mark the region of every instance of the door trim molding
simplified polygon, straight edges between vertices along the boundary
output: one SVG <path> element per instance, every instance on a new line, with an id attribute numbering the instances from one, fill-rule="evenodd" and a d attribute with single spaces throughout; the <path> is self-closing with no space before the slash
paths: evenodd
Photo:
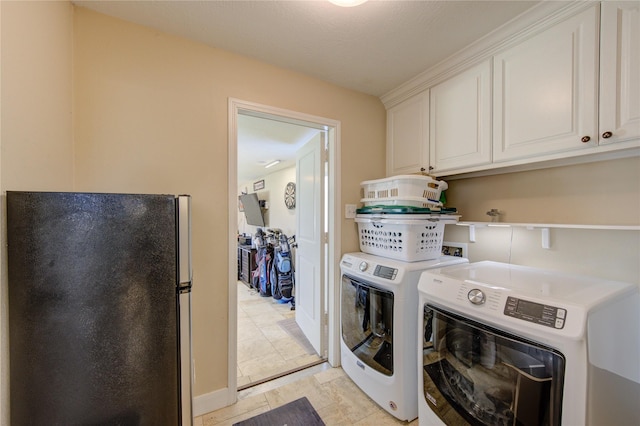
<path id="1" fill-rule="evenodd" d="M 341 122 L 336 120 L 233 98 L 228 98 L 228 206 L 237 205 L 237 123 L 238 114 L 243 111 L 252 115 L 278 116 L 289 122 L 301 122 L 309 124 L 309 127 L 319 126 L 327 129 L 329 136 L 329 153 L 328 157 L 329 177 L 328 187 L 330 191 L 328 213 L 329 240 L 328 245 L 328 307 L 328 343 L 327 360 L 331 366 L 340 366 L 339 269 L 339 263 L 341 252 L 341 223 L 340 206 L 341 194 L 340 169 L 340 148 Z M 235 403 L 237 399 L 237 270 L 234 260 L 237 255 L 237 224 L 238 210 L 229 207 L 228 238 L 229 243 L 228 250 L 228 314 L 228 367 L 227 406 Z"/>

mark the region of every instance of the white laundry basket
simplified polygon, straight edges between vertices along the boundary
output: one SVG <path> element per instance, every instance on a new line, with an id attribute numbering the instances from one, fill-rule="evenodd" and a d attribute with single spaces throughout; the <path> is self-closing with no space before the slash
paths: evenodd
<path id="1" fill-rule="evenodd" d="M 377 217 L 364 217 L 358 214 L 355 220 L 358 225 L 360 250 L 363 252 L 408 262 L 431 260 L 441 256 L 445 224 L 452 224 L 457 222 L 459 217 L 451 215 L 436 216 L 427 214 L 425 218 L 413 219 L 403 219 L 393 218 L 389 216 L 385 218 Z"/>
<path id="2" fill-rule="evenodd" d="M 447 182 L 442 181 L 438 181 L 428 176 L 416 175 L 400 175 L 387 178 L 361 182 L 362 192 L 362 197 L 361 201 L 365 206 L 376 205 L 401 205 L 421 207 L 437 206 L 441 206 L 440 198 L 442 191 L 448 188 Z"/>

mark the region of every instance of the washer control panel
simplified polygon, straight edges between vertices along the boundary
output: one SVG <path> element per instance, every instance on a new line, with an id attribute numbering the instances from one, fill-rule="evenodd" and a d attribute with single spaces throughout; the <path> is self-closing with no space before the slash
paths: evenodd
<path id="1" fill-rule="evenodd" d="M 394 281 L 398 281 L 402 275 L 402 270 L 398 268 L 377 263 L 372 259 L 363 259 L 356 256 L 344 255 L 340 264 L 342 273 L 348 270 L 362 277 L 378 277 L 387 280 Z"/>
<path id="2" fill-rule="evenodd" d="M 374 276 L 375 276 L 391 280 L 393 280 L 396 278 L 398 271 L 397 269 L 384 266 L 380 265 L 376 265 L 374 272 Z"/>
<path id="3" fill-rule="evenodd" d="M 509 296 L 507 299 L 504 310 L 504 315 L 557 329 L 562 329 L 565 324 L 567 312 L 565 309 L 529 301 Z"/>

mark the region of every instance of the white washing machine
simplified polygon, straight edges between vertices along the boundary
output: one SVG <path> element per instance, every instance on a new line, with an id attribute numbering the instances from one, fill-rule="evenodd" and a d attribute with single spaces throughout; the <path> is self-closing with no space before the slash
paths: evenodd
<path id="1" fill-rule="evenodd" d="M 441 268 L 446 266 L 467 263 L 467 259 L 445 255 L 435 260 L 415 262 L 405 262 L 358 252 L 346 254 L 341 259 L 341 363 L 346 374 L 373 400 L 391 414 L 401 420 L 413 420 L 418 416 L 416 363 L 417 305 L 418 296 L 417 285 L 421 273 L 431 268 Z"/>
<path id="2" fill-rule="evenodd" d="M 419 282 L 419 335 L 418 365 L 419 425 L 511 425 L 515 424 L 538 425 L 633 425 L 640 424 L 640 296 L 638 285 L 493 262 L 480 262 L 423 272 Z"/>

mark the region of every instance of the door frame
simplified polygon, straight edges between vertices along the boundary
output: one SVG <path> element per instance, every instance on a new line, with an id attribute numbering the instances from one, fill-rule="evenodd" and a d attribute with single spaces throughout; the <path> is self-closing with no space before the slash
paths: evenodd
<path id="1" fill-rule="evenodd" d="M 228 197 L 229 212 L 228 235 L 228 314 L 228 396 L 227 400 L 229 405 L 237 401 L 237 267 L 235 259 L 237 258 L 237 225 L 238 209 L 234 208 L 237 204 L 237 157 L 238 115 L 242 111 L 260 115 L 281 117 L 284 121 L 325 127 L 328 131 L 328 191 L 328 252 L 327 263 L 328 273 L 326 277 L 327 287 L 327 361 L 334 367 L 340 365 L 340 322 L 339 263 L 341 252 L 341 227 L 340 202 L 341 198 L 340 163 L 340 146 L 341 122 L 336 120 L 233 98 L 228 98 Z"/>

